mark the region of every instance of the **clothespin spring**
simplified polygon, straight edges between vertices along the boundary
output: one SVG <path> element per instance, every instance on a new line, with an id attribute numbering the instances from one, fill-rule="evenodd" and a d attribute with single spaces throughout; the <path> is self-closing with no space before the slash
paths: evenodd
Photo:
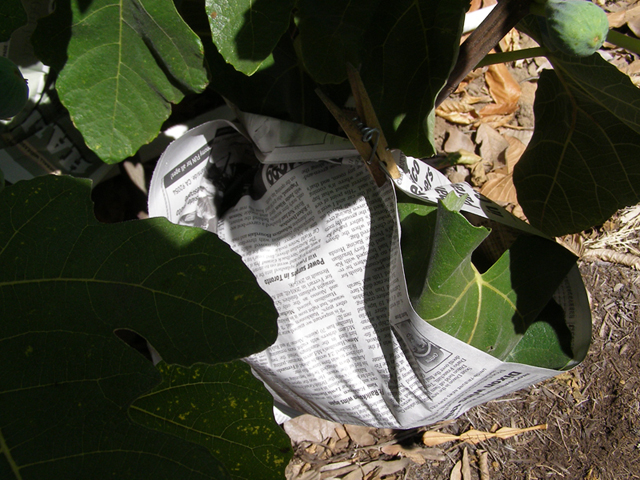
<path id="1" fill-rule="evenodd" d="M 367 162 L 368 165 L 371 165 L 375 157 L 377 150 L 378 144 L 380 137 L 380 130 L 376 128 L 369 127 L 364 124 L 359 117 L 353 117 L 353 121 L 362 134 L 361 138 L 363 143 L 370 143 L 375 133 L 375 138 L 371 154 Z"/>

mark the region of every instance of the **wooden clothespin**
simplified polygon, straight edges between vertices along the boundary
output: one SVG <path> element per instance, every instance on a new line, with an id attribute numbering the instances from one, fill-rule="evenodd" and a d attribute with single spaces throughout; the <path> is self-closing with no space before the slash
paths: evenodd
<path id="1" fill-rule="evenodd" d="M 400 172 L 390 151 L 385 137 L 379 123 L 369 97 L 365 89 L 358 71 L 351 64 L 347 64 L 347 72 L 356 107 L 356 113 L 343 109 L 334 104 L 321 90 L 317 89 L 316 92 L 329 110 L 336 119 L 362 157 L 377 185 L 381 186 L 387 181 L 387 173 L 392 179 L 400 178 Z"/>

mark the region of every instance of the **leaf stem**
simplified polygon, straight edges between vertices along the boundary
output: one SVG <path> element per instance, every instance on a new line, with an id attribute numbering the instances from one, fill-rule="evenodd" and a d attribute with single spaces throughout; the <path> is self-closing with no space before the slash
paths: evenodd
<path id="1" fill-rule="evenodd" d="M 512 62 L 513 61 L 547 55 L 550 51 L 547 47 L 533 47 L 525 49 L 491 54 L 489 54 L 480 61 L 476 67 L 477 68 L 500 63 Z"/>
<path id="2" fill-rule="evenodd" d="M 613 29 L 609 31 L 606 41 L 631 52 L 640 55 L 640 39 L 635 38 L 628 35 L 623 34 Z"/>

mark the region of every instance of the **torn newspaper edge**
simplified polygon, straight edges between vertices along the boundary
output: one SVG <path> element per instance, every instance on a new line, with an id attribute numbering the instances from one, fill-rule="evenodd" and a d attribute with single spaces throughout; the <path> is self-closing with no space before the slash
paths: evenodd
<path id="1" fill-rule="evenodd" d="M 245 359 L 283 409 L 309 413 L 336 422 L 405 429 L 457 417 L 468 409 L 556 375 L 558 371 L 500 361 L 444 333 L 421 319 L 410 305 L 403 271 L 399 238 L 399 225 L 394 187 L 390 181 L 378 188 L 355 150 L 342 139 L 309 128 L 261 116 L 243 114 L 243 127 L 228 121 L 210 121 L 191 130 L 168 147 L 158 163 L 150 185 L 149 215 L 163 216 L 175 223 L 200 227 L 216 233 L 237 252 L 256 277 L 261 287 L 271 296 L 279 313 L 277 341 L 270 347 Z M 524 224 L 464 185 L 452 185 L 441 173 L 418 160 L 395 153 L 404 173 L 395 185 L 411 195 L 435 202 L 451 190 L 469 195 L 463 209 L 481 218 L 491 218 L 521 229 Z M 554 297 L 566 311 L 566 321 L 573 334 L 573 349 L 576 359 L 585 356 L 591 333 L 590 309 L 579 272 L 574 267 Z"/>

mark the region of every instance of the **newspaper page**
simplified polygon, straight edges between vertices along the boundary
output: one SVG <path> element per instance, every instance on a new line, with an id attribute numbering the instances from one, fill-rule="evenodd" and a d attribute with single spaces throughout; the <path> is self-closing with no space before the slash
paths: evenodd
<path id="1" fill-rule="evenodd" d="M 378 188 L 356 152 L 328 135 L 320 148 L 326 160 L 319 162 L 317 136 L 306 148 L 296 143 L 297 162 L 261 164 L 254 152 L 257 143 L 246 137 L 251 130 L 226 121 L 213 121 L 195 128 L 171 144 L 160 159 L 151 182 L 149 206 L 150 216 L 164 216 L 176 223 L 201 227 L 214 232 L 240 254 L 278 310 L 279 337 L 271 347 L 245 359 L 275 398 L 275 404 L 338 422 L 405 429 L 457 417 L 469 408 L 556 375 L 557 371 L 500 361 L 434 328 L 415 313 L 409 300 L 402 265 L 395 188 L 391 181 Z M 590 336 L 590 312 L 578 270 L 569 275 L 555 297 L 565 309 L 576 348 L 587 348 Z M 421 197 L 432 195 L 439 199 L 445 190 L 458 189 L 436 170 L 415 159 L 405 158 L 402 162 L 404 187 Z M 466 207 L 482 217 L 488 205 L 474 194 Z M 274 131 L 285 127 L 278 120 L 261 118 Z M 416 164 L 432 183 L 428 187 L 418 173 L 411 178 Z M 285 143 L 271 150 L 288 157 Z M 329 146 L 335 142 L 341 146 L 334 152 Z"/>

